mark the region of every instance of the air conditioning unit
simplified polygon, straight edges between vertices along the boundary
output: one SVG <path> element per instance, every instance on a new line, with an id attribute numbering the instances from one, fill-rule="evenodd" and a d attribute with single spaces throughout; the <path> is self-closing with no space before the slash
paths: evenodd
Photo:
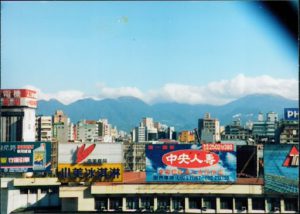
<path id="1" fill-rule="evenodd" d="M 279 212 L 279 207 L 274 207 L 274 212 Z"/>
<path id="2" fill-rule="evenodd" d="M 207 209 L 207 207 L 202 207 L 202 211 L 206 211 Z"/>
<path id="3" fill-rule="evenodd" d="M 244 206 L 242 206 L 241 209 L 242 211 L 246 211 L 247 208 Z"/>

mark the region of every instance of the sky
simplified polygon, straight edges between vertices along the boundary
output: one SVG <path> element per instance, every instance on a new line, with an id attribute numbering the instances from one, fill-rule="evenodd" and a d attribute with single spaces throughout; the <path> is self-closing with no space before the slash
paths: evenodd
<path id="1" fill-rule="evenodd" d="M 232 1 L 211 1 L 121 2 L 7 2 L 1 3 L 1 88 L 28 88 L 37 90 L 39 99 L 57 99 L 66 105 L 80 99 L 89 98 L 100 99 L 124 96 L 133 96 L 141 99 L 148 103 L 173 102 L 192 104 L 210 104 L 221 105 L 236 99 L 253 93 L 274 94 L 294 100 L 298 98 L 298 50 L 283 29 L 267 15 L 263 7 L 252 2 Z"/>

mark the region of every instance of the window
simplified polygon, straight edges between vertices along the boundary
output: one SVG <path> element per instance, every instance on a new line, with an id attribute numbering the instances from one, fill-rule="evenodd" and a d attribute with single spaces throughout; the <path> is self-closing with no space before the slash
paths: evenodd
<path id="1" fill-rule="evenodd" d="M 190 197 L 192 198 L 189 198 L 189 208 L 192 209 L 201 209 L 201 198 L 194 197 Z"/>
<path id="2" fill-rule="evenodd" d="M 179 211 L 184 209 L 184 198 L 180 197 L 175 197 L 173 198 L 172 199 L 173 203 L 171 204 L 173 204 L 173 208 L 174 210 Z"/>
<path id="3" fill-rule="evenodd" d="M 59 188 L 57 187 L 51 187 L 51 189 L 49 189 L 49 192 L 52 194 L 58 194 L 59 190 Z"/>
<path id="4" fill-rule="evenodd" d="M 280 206 L 280 202 L 278 198 L 268 198 L 267 201 L 267 210 L 270 211 L 274 212 L 275 211 L 279 211 Z"/>
<path id="5" fill-rule="evenodd" d="M 232 203 L 232 198 L 224 198 L 226 197 L 222 198 L 221 196 L 220 201 L 220 208 L 223 209 L 232 209 L 233 201 Z"/>
<path id="6" fill-rule="evenodd" d="M 236 209 L 240 211 L 248 209 L 247 208 L 247 198 L 235 198 L 235 201 Z"/>
<path id="7" fill-rule="evenodd" d="M 138 209 L 138 203 L 139 205 L 138 198 L 139 197 L 129 197 L 127 198 L 126 199 L 126 208 L 129 209 Z"/>
<path id="8" fill-rule="evenodd" d="M 48 188 L 41 188 L 41 193 L 46 194 L 48 193 Z"/>
<path id="9" fill-rule="evenodd" d="M 152 207 L 153 209 L 154 201 L 152 198 L 148 197 L 142 197 L 141 200 L 141 206 L 143 207 L 140 207 L 147 210 L 151 210 Z"/>
<path id="10" fill-rule="evenodd" d="M 118 210 L 122 210 L 122 198 L 118 197 L 114 198 L 110 198 L 110 209 Z"/>
<path id="11" fill-rule="evenodd" d="M 158 197 L 158 210 L 163 211 L 165 211 L 170 210 L 170 198 L 168 197 Z"/>
<path id="12" fill-rule="evenodd" d="M 29 189 L 29 194 L 37 194 L 37 189 Z"/>
<path id="13" fill-rule="evenodd" d="M 297 198 L 286 198 L 285 200 L 284 198 L 285 210 L 286 211 L 297 211 L 298 209 L 298 207 Z"/>
<path id="14" fill-rule="evenodd" d="M 95 198 L 95 209 L 98 210 L 102 211 L 107 210 L 107 198 Z"/>
<path id="15" fill-rule="evenodd" d="M 203 208 L 205 207 L 207 209 L 216 209 L 216 202 L 215 198 L 209 197 L 205 197 L 207 198 L 203 198 Z"/>
<path id="16" fill-rule="evenodd" d="M 27 196 L 28 192 L 28 189 L 24 188 L 21 188 L 20 190 L 20 194 L 26 194 Z"/>
<path id="17" fill-rule="evenodd" d="M 264 198 L 252 198 L 252 209 L 255 210 L 265 210 L 265 202 Z"/>

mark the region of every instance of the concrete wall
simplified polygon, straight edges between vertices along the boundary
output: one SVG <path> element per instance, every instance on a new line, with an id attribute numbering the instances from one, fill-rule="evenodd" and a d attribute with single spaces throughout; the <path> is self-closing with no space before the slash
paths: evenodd
<path id="1" fill-rule="evenodd" d="M 107 185 L 109 186 L 101 185 L 98 186 L 96 185 L 91 186 L 91 194 L 105 194 L 108 192 L 111 194 L 154 194 L 152 193 L 161 194 L 165 193 L 174 194 L 178 193 L 193 194 L 205 193 L 210 194 L 258 194 L 258 195 L 263 193 L 263 185 L 223 185 L 217 184 L 213 185 L 207 184 L 140 184 L 138 185 Z"/>
<path id="2" fill-rule="evenodd" d="M 56 183 L 58 179 L 50 178 L 38 178 L 34 179 L 34 178 L 30 179 L 20 178 L 16 179 L 12 178 L 1 178 L 1 214 L 6 214 L 10 213 L 15 210 L 20 208 L 31 207 L 48 207 L 55 206 L 55 207 L 60 205 L 60 201 L 58 193 L 52 192 L 42 192 L 41 188 L 46 189 L 57 188 L 58 184 Z M 23 189 L 21 192 L 21 188 Z"/>
<path id="3" fill-rule="evenodd" d="M 64 199 L 71 198 L 76 198 L 78 201 L 77 211 L 95 211 L 95 202 L 94 197 L 91 193 L 90 187 L 82 186 L 78 186 L 80 187 L 60 187 L 59 196 L 61 199 L 62 197 L 62 204 L 64 204 L 64 202 L 68 202 Z M 73 209 L 75 209 L 74 205 L 70 207 Z M 67 209 L 69 207 L 64 207 L 64 209 Z M 68 210 L 64 210 L 62 211 L 66 211 Z"/>

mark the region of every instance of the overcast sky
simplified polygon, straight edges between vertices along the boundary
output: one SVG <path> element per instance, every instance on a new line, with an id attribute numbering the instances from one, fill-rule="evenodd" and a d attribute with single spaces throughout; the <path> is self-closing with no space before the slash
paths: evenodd
<path id="1" fill-rule="evenodd" d="M 134 96 L 150 103 L 171 101 L 193 104 L 206 103 L 219 105 L 251 93 L 267 93 L 280 95 L 292 99 L 298 99 L 298 54 L 297 49 L 280 26 L 270 18 L 264 8 L 252 2 L 232 1 L 204 1 L 136 2 L 78 2 L 2 2 L 1 23 L 1 52 L 2 88 L 32 88 L 38 90 L 40 99 L 55 98 L 66 104 L 89 96 L 96 99 L 113 98 L 121 96 Z"/>

